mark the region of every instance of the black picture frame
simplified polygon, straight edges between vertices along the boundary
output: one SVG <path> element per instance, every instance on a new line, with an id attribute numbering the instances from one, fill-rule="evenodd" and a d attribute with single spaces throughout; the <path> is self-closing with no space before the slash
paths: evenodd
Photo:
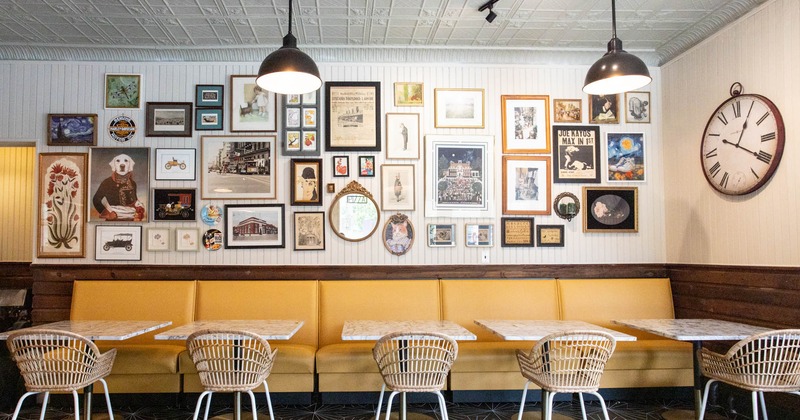
<path id="1" fill-rule="evenodd" d="M 381 151 L 381 82 L 325 82 L 325 142 L 327 151 Z"/>
<path id="2" fill-rule="evenodd" d="M 349 156 L 345 155 L 336 155 L 331 157 L 332 175 L 334 177 L 350 177 L 350 167 Z"/>
<path id="3" fill-rule="evenodd" d="M 145 136 L 150 137 L 192 137 L 193 120 L 192 103 L 188 102 L 146 102 L 146 113 Z"/>
<path id="4" fill-rule="evenodd" d="M 324 211 L 307 212 L 294 212 L 294 251 L 325 251 L 325 215 Z"/>
<path id="5" fill-rule="evenodd" d="M 628 232 L 633 233 L 638 232 L 638 187 L 583 187 L 583 195 L 584 217 L 583 232 L 589 233 L 594 232 L 606 233 L 611 232 Z"/>
<path id="6" fill-rule="evenodd" d="M 286 225 L 285 220 L 285 204 L 227 204 L 224 209 L 225 215 L 224 220 L 225 230 L 223 235 L 224 239 L 224 248 L 229 249 L 270 248 L 285 248 Z"/>
<path id="7" fill-rule="evenodd" d="M 154 221 L 179 221 L 191 222 L 196 221 L 196 206 L 197 190 L 188 188 L 153 188 L 152 212 Z"/>
<path id="8" fill-rule="evenodd" d="M 537 225 L 536 227 L 537 247 L 565 247 L 564 237 L 565 229 L 564 225 Z"/>
<path id="9" fill-rule="evenodd" d="M 534 217 L 522 218 L 516 217 L 512 218 L 506 217 L 501 217 L 501 247 L 535 247 L 534 226 Z"/>
<path id="10" fill-rule="evenodd" d="M 552 149 L 553 157 L 553 183 L 601 183 L 600 172 L 600 150 L 602 146 L 600 135 L 600 127 L 596 125 L 554 125 L 552 136 L 553 145 Z"/>

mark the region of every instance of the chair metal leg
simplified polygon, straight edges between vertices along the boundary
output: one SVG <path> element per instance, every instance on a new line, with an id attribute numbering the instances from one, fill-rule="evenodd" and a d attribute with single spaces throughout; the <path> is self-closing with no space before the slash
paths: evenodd
<path id="1" fill-rule="evenodd" d="M 107 382 L 104 379 L 100 378 L 99 380 L 103 385 L 105 393 L 105 398 L 109 415 L 110 420 L 114 420 L 114 417 L 109 394 Z"/>
<path id="2" fill-rule="evenodd" d="M 264 386 L 266 395 L 267 405 L 270 417 L 271 420 L 275 419 L 274 415 L 271 399 L 267 382 L 265 380 L 264 382 Z"/>
<path id="3" fill-rule="evenodd" d="M 253 420 L 258 420 L 257 409 L 254 395 L 252 391 L 253 390 L 248 390 L 247 393 L 250 397 Z"/>
<path id="4" fill-rule="evenodd" d="M 758 406 L 757 402 L 758 398 L 758 393 L 757 391 L 753 391 L 752 393 L 751 391 L 751 396 L 753 412 L 753 420 L 757 420 L 759 419 L 758 412 Z"/>
<path id="5" fill-rule="evenodd" d="M 399 393 L 396 391 L 392 391 L 390 394 L 387 402 L 386 415 L 385 419 L 388 420 L 390 419 L 391 409 L 392 399 Z"/>
<path id="6" fill-rule="evenodd" d="M 74 390 L 72 391 L 74 403 L 75 419 L 76 420 L 80 420 L 79 409 L 79 398 L 77 393 L 78 392 Z M 86 409 L 88 412 L 89 408 L 87 405 Z"/>
<path id="7" fill-rule="evenodd" d="M 382 386 L 379 396 L 379 401 L 376 412 L 376 420 L 380 420 L 382 402 L 384 394 L 386 387 L 385 382 Z"/>
<path id="8" fill-rule="evenodd" d="M 717 380 L 711 379 L 710 378 L 706 384 L 706 385 L 703 393 L 701 407 L 699 415 L 697 418 L 699 420 L 703 420 L 705 415 L 708 397 L 711 384 Z"/>
<path id="9" fill-rule="evenodd" d="M 578 395 L 581 407 L 582 417 L 583 420 L 587 420 L 585 406 L 584 398 L 583 397 L 583 393 L 579 392 L 578 391 Z"/>
<path id="10" fill-rule="evenodd" d="M 38 394 L 40 392 L 27 392 L 21 396 L 17 404 L 14 412 L 12 416 L 12 420 L 16 420 L 18 416 L 21 409 L 23 403 L 25 399 L 29 396 Z"/>
<path id="11" fill-rule="evenodd" d="M 763 390 L 762 392 L 759 392 L 760 401 L 762 413 L 764 420 L 768 420 L 767 412 L 766 407 Z"/>
<path id="12" fill-rule="evenodd" d="M 546 419 L 544 420 L 552 420 L 553 414 L 553 404 L 554 398 L 557 393 L 558 392 L 554 392 L 550 391 L 552 392 L 548 392 L 547 404 L 545 407 L 545 413 Z"/>
<path id="13" fill-rule="evenodd" d="M 40 420 L 44 420 L 45 416 L 46 408 L 49 401 L 50 391 L 45 391 L 42 406 L 40 414 Z"/>
<path id="14" fill-rule="evenodd" d="M 449 419 L 448 414 L 446 408 L 446 402 L 443 395 L 440 391 L 436 392 L 439 402 L 440 408 L 440 412 L 443 420 L 447 420 Z"/>
<path id="15" fill-rule="evenodd" d="M 196 406 L 193 417 L 193 420 L 197 420 L 203 401 L 206 396 L 209 396 L 209 406 L 210 404 L 210 399 L 211 391 L 203 391 L 205 392 L 201 393 L 196 404 Z M 205 418 L 207 418 L 208 413 L 208 409 L 206 409 L 206 413 L 204 417 Z"/>
<path id="16" fill-rule="evenodd" d="M 607 407 L 603 398 L 599 393 L 600 392 L 591 392 L 589 393 L 595 396 L 599 399 L 604 416 L 604 420 L 609 420 L 609 416 L 608 412 Z"/>
<path id="17" fill-rule="evenodd" d="M 522 420 L 523 413 L 526 400 L 526 397 L 527 393 L 530 383 L 529 379 L 525 384 L 522 395 L 518 417 L 518 420 Z"/>

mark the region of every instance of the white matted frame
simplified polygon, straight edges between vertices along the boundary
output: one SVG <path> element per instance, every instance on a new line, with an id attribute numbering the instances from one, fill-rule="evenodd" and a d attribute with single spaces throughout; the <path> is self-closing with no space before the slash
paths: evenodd
<path id="1" fill-rule="evenodd" d="M 494 224 L 465 224 L 465 245 L 468 247 L 490 247 L 494 246 Z"/>
<path id="2" fill-rule="evenodd" d="M 155 180 L 196 180 L 196 149 L 188 148 L 173 149 L 163 148 L 155 148 Z"/>
<path id="3" fill-rule="evenodd" d="M 612 182 L 642 182 L 646 181 L 646 174 L 647 170 L 645 148 L 645 136 L 643 132 L 633 133 L 606 133 L 606 153 L 607 181 Z"/>
<path id="4" fill-rule="evenodd" d="M 493 191 L 493 151 L 494 137 L 485 135 L 426 135 L 425 140 L 425 206 L 425 217 L 455 217 L 459 218 L 480 217 L 494 217 L 494 209 L 492 197 Z"/>
<path id="5" fill-rule="evenodd" d="M 385 131 L 386 145 L 386 159 L 419 159 L 420 153 L 420 118 L 419 114 L 413 113 L 386 113 Z"/>
<path id="6" fill-rule="evenodd" d="M 385 164 L 381 166 L 381 209 L 384 211 L 415 210 L 415 170 L 413 164 Z"/>
<path id="7" fill-rule="evenodd" d="M 551 157 L 539 156 L 504 156 L 502 161 L 503 214 L 516 215 L 547 215 L 551 213 Z"/>
<path id="8" fill-rule="evenodd" d="M 179 227 L 175 229 L 175 250 L 184 252 L 189 251 L 198 251 L 201 241 L 200 230 L 196 228 L 183 228 Z"/>
<path id="9" fill-rule="evenodd" d="M 429 247 L 454 247 L 456 244 L 456 224 L 428 224 L 427 241 Z"/>
<path id="10" fill-rule="evenodd" d="M 274 92 L 269 92 L 258 86 L 255 82 L 257 75 L 230 75 L 231 96 L 230 111 L 230 132 L 275 132 L 277 128 L 277 111 L 276 96 Z"/>
<path id="11" fill-rule="evenodd" d="M 485 93 L 484 89 L 467 88 L 436 88 L 434 91 L 434 123 L 436 128 L 485 128 Z"/>
<path id="12" fill-rule="evenodd" d="M 124 226 L 118 225 L 113 226 L 109 225 L 95 225 L 95 260 L 140 261 L 142 256 L 142 226 L 136 226 L 128 225 Z"/>
<path id="13" fill-rule="evenodd" d="M 550 108 L 548 95 L 501 95 L 501 110 L 503 129 L 503 153 L 517 153 L 521 154 L 542 153 L 550 153 Z"/>
<path id="14" fill-rule="evenodd" d="M 170 228 L 148 228 L 146 232 L 146 238 L 147 250 L 152 252 L 161 251 L 169 251 L 171 246 L 170 243 Z"/>
<path id="15" fill-rule="evenodd" d="M 625 123 L 651 123 L 651 112 L 652 110 L 650 96 L 650 92 L 644 91 L 625 92 Z"/>
<path id="16" fill-rule="evenodd" d="M 275 168 L 277 158 L 276 139 L 275 135 L 262 136 L 201 136 L 201 147 L 200 170 L 201 176 L 201 199 L 276 199 L 277 175 Z"/>

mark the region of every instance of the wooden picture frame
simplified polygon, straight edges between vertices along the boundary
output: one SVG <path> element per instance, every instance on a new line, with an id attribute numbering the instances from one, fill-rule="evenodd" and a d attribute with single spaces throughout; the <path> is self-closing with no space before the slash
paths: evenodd
<path id="1" fill-rule="evenodd" d="M 425 140 L 426 153 L 425 166 L 425 217 L 449 217 L 462 218 L 494 216 L 494 190 L 493 149 L 494 137 L 482 135 L 426 135 Z M 471 185 L 465 189 L 465 180 Z"/>
<path id="2" fill-rule="evenodd" d="M 222 108 L 195 108 L 195 130 L 201 131 L 218 130 L 223 130 L 223 112 Z"/>
<path id="3" fill-rule="evenodd" d="M 225 215 L 224 248 L 229 249 L 274 248 L 285 248 L 285 225 L 284 204 L 226 204 L 225 209 Z"/>
<path id="4" fill-rule="evenodd" d="M 553 99 L 553 115 L 555 123 L 568 123 L 577 124 L 582 123 L 582 99 Z"/>
<path id="5" fill-rule="evenodd" d="M 503 214 L 516 215 L 547 215 L 551 213 L 551 192 L 552 188 L 551 179 L 550 157 L 542 156 L 502 156 L 502 192 Z"/>
<path id="6" fill-rule="evenodd" d="M 196 149 L 190 148 L 181 148 L 177 149 L 167 148 L 155 148 L 155 155 L 154 176 L 155 180 L 196 180 L 196 157 L 197 153 Z"/>
<path id="7" fill-rule="evenodd" d="M 535 247 L 534 230 L 534 218 L 513 218 L 501 217 L 501 224 L 502 228 L 501 243 L 501 247 Z"/>
<path id="8" fill-rule="evenodd" d="M 583 187 L 583 205 L 585 209 L 584 213 L 583 233 L 598 232 L 604 233 L 613 232 L 638 232 L 638 187 Z"/>
<path id="9" fill-rule="evenodd" d="M 565 247 L 564 237 L 565 229 L 564 225 L 536 225 L 537 246 L 542 247 Z"/>
<path id="10" fill-rule="evenodd" d="M 224 89 L 224 85 L 215 85 L 199 84 L 195 86 L 195 107 L 200 108 L 204 107 L 217 108 L 223 108 Z"/>
<path id="11" fill-rule="evenodd" d="M 152 252 L 156 252 L 169 251 L 171 247 L 171 237 L 169 228 L 148 228 L 146 231 L 146 250 Z"/>
<path id="12" fill-rule="evenodd" d="M 401 107 L 405 106 L 410 107 L 420 107 L 424 106 L 424 84 L 420 82 L 394 82 L 394 105 L 397 107 Z"/>
<path id="13" fill-rule="evenodd" d="M 376 165 L 375 160 L 375 156 L 358 156 L 358 176 L 363 177 L 374 177 Z"/>
<path id="14" fill-rule="evenodd" d="M 386 145 L 386 159 L 419 159 L 420 151 L 420 115 L 415 113 L 386 113 L 385 131 Z"/>
<path id="15" fill-rule="evenodd" d="M 175 230 L 175 250 L 181 252 L 194 252 L 198 251 L 202 240 L 199 229 L 195 228 L 189 228 L 177 227 Z"/>
<path id="16" fill-rule="evenodd" d="M 196 214 L 196 201 L 197 190 L 192 188 L 153 188 L 152 207 L 153 221 L 163 221 L 192 222 L 197 221 Z"/>
<path id="17" fill-rule="evenodd" d="M 415 229 L 410 219 L 404 214 L 398 213 L 388 217 L 384 225 L 381 237 L 385 247 L 392 255 L 401 256 L 407 253 L 413 245 L 416 235 Z"/>
<path id="18" fill-rule="evenodd" d="M 230 75 L 231 100 L 230 105 L 230 132 L 277 132 L 277 112 L 276 93 L 268 91 L 258 86 L 255 81 L 257 76 L 253 75 Z"/>
<path id="19" fill-rule="evenodd" d="M 333 177 L 350 177 L 350 169 L 349 156 L 345 155 L 336 155 L 331 157 L 332 173 Z"/>
<path id="20" fill-rule="evenodd" d="M 551 146 L 550 139 L 550 100 L 548 95 L 501 95 L 501 102 L 502 134 L 503 153 L 514 154 L 525 154 L 550 153 Z"/>
<path id="21" fill-rule="evenodd" d="M 397 211 L 404 210 L 411 211 L 415 210 L 415 190 L 416 186 L 415 179 L 415 168 L 413 164 L 383 164 L 381 167 L 381 209 L 384 211 Z"/>
<path id="22" fill-rule="evenodd" d="M 275 199 L 277 195 L 277 174 L 275 165 L 278 160 L 275 135 L 263 136 L 200 136 L 201 148 L 200 159 L 201 199 Z"/>
<path id="23" fill-rule="evenodd" d="M 47 146 L 96 146 L 97 142 L 97 114 L 48 114 L 47 119 Z"/>
<path id="24" fill-rule="evenodd" d="M 105 95 L 105 109 L 140 109 L 141 107 L 143 86 L 141 74 L 121 74 L 107 73 L 105 76 L 105 85 L 104 89 Z"/>
<path id="25" fill-rule="evenodd" d="M 604 95 L 589 95 L 589 124 L 617 124 L 620 122 L 619 115 L 619 94 L 608 94 Z"/>
<path id="26" fill-rule="evenodd" d="M 553 183 L 600 183 L 600 127 L 595 125 L 554 125 L 552 138 L 553 144 Z"/>
<path id="27" fill-rule="evenodd" d="M 452 247 L 456 246 L 456 224 L 427 224 L 427 239 L 428 247 Z"/>
<path id="28" fill-rule="evenodd" d="M 150 175 L 149 168 L 150 148 L 146 147 L 137 148 L 131 147 L 122 148 L 100 147 L 89 148 L 89 193 L 87 197 L 90 201 L 88 208 L 88 222 L 147 222 L 149 217 Z M 126 181 L 120 183 L 121 178 Z"/>
<path id="29" fill-rule="evenodd" d="M 319 90 L 302 95 L 298 94 L 283 95 L 283 124 L 281 142 L 281 150 L 284 156 L 320 156 L 321 150 L 319 142 Z"/>
<path id="30" fill-rule="evenodd" d="M 290 187 L 291 193 L 291 205 L 296 206 L 315 206 L 322 205 L 322 195 L 319 190 L 322 183 L 322 159 L 291 159 L 290 163 L 291 167 L 291 183 Z"/>
<path id="31" fill-rule="evenodd" d="M 606 133 L 606 172 L 607 176 L 606 180 L 610 182 L 644 182 L 646 178 L 647 167 L 646 162 L 645 134 L 643 132 L 635 133 Z"/>
<path id="32" fill-rule="evenodd" d="M 325 250 L 325 214 L 322 210 L 317 212 L 294 212 L 294 251 L 310 251 Z"/>
<path id="33" fill-rule="evenodd" d="M 325 82 L 325 139 L 327 151 L 381 151 L 381 82 L 337 82 Z"/>
<path id="34" fill-rule="evenodd" d="M 87 153 L 40 153 L 38 167 L 38 201 L 37 258 L 85 258 L 87 213 L 88 157 Z"/>
<path id="35" fill-rule="evenodd" d="M 142 225 L 95 225 L 95 261 L 141 261 L 142 257 Z"/>
<path id="36" fill-rule="evenodd" d="M 494 224 L 465 224 L 465 247 L 494 247 Z"/>
<path id="37" fill-rule="evenodd" d="M 147 102 L 146 107 L 146 115 L 145 136 L 150 137 L 191 137 L 193 125 L 192 103 L 188 102 Z"/>
<path id="38" fill-rule="evenodd" d="M 436 88 L 434 91 L 434 126 L 438 128 L 485 128 L 485 90 L 477 88 Z"/>
<path id="39" fill-rule="evenodd" d="M 625 92 L 625 123 L 650 123 L 652 110 L 650 96 L 650 92 L 644 91 L 633 91 L 629 92 Z"/>

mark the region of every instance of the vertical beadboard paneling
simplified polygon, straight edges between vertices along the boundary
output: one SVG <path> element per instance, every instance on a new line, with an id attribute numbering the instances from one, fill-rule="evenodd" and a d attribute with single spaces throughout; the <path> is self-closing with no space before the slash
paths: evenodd
<path id="1" fill-rule="evenodd" d="M 0 211 L 3 215 L 0 219 L 0 262 L 32 262 L 33 248 L 32 232 L 34 232 L 33 221 L 35 213 L 34 177 L 35 157 L 35 147 L 0 147 Z"/>
<path id="2" fill-rule="evenodd" d="M 393 256 L 383 246 L 379 234 L 390 212 L 381 212 L 380 227 L 374 236 L 363 242 L 353 243 L 342 240 L 333 234 L 326 215 L 326 250 L 322 252 L 293 252 L 293 211 L 326 211 L 335 195 L 323 193 L 323 207 L 291 207 L 288 180 L 290 158 L 280 156 L 277 162 L 277 200 L 198 200 L 198 209 L 207 204 L 286 203 L 286 248 L 187 252 L 143 252 L 142 264 L 226 265 L 261 265 L 282 264 L 305 265 L 386 265 L 483 264 L 483 255 L 487 255 L 489 264 L 665 263 L 663 178 L 659 69 L 651 69 L 656 81 L 645 89 L 650 90 L 653 107 L 653 124 L 601 125 L 601 139 L 610 131 L 644 131 L 647 143 L 648 179 L 642 183 L 618 184 L 639 187 L 639 234 L 588 234 L 582 232 L 582 217 L 566 222 L 553 215 L 535 216 L 535 224 L 565 224 L 565 248 L 501 248 L 502 176 L 502 133 L 500 96 L 506 94 L 545 94 L 552 98 L 581 98 L 585 109 L 589 104 L 581 89 L 587 66 L 464 65 L 459 63 L 377 63 L 373 64 L 319 63 L 323 79 L 330 81 L 378 81 L 382 84 L 381 113 L 394 112 L 420 113 L 421 155 L 419 160 L 386 160 L 384 152 L 323 152 L 323 184 L 334 183 L 338 192 L 351 180 L 356 180 L 370 190 L 379 203 L 381 198 L 380 172 L 373 178 L 356 176 L 358 155 L 375 155 L 377 165 L 402 163 L 415 165 L 416 210 L 406 212 L 413 224 L 417 234 L 413 248 L 404 256 Z M 7 62 L 0 65 L 0 81 L 17 88 L 12 92 L 0 85 L 0 109 L 10 124 L 0 127 L 3 141 L 35 137 L 41 151 L 86 151 L 86 148 L 49 147 L 44 141 L 44 120 L 48 112 L 97 113 L 100 125 L 98 147 L 149 147 L 153 158 L 155 148 L 196 148 L 198 152 L 198 170 L 201 136 L 230 134 L 230 74 L 255 74 L 258 63 L 51 63 Z M 485 218 L 426 218 L 424 213 L 425 169 L 425 134 L 446 135 L 488 135 L 494 138 L 492 202 L 495 214 Z M 106 73 L 134 73 L 143 75 L 143 102 L 194 102 L 194 85 L 199 84 L 224 84 L 225 88 L 224 130 L 195 132 L 192 138 L 144 138 L 145 110 L 104 110 L 104 78 Z M 485 88 L 485 129 L 444 129 L 434 127 L 434 88 Z M 394 107 L 393 83 L 398 81 L 424 82 L 425 107 Z M 495 227 L 495 246 L 491 248 L 468 248 L 464 246 L 464 229 L 466 223 L 492 223 Z M 456 248 L 427 248 L 425 233 L 428 223 L 451 223 L 456 225 Z M 105 131 L 111 117 L 122 114 L 132 116 L 139 130 L 133 140 L 125 144 L 115 143 Z M 331 156 L 344 153 L 350 157 L 351 178 L 332 178 Z M 80 264 L 94 262 L 94 223 L 87 227 L 87 259 L 48 259 L 48 263 Z M 147 173 L 152 188 L 178 187 L 199 189 L 200 176 L 194 181 L 154 181 L 151 167 Z M 144 230 L 155 227 L 180 227 L 195 227 L 203 231 L 208 228 L 200 222 L 151 222 L 143 224 Z M 551 196 L 567 190 L 581 197 L 581 184 L 553 184 Z M 324 100 L 320 108 L 320 122 L 325 120 Z M 385 117 L 381 115 L 381 135 L 383 140 Z"/>
<path id="3" fill-rule="evenodd" d="M 800 150 L 797 146 L 800 81 L 796 70 L 800 64 L 800 29 L 797 24 L 800 19 L 800 3 L 790 0 L 774 0 L 765 4 L 697 46 L 662 67 L 664 108 L 663 143 L 665 178 L 667 263 L 744 265 L 795 266 L 800 265 L 800 223 L 791 213 L 800 203 L 796 181 L 800 175 Z M 745 93 L 761 94 L 772 100 L 780 110 L 786 127 L 786 144 L 780 165 L 768 184 L 756 192 L 745 196 L 731 197 L 718 194 L 707 184 L 700 166 L 700 142 L 706 122 L 718 105 L 728 98 L 730 85 L 738 81 L 743 85 Z"/>

